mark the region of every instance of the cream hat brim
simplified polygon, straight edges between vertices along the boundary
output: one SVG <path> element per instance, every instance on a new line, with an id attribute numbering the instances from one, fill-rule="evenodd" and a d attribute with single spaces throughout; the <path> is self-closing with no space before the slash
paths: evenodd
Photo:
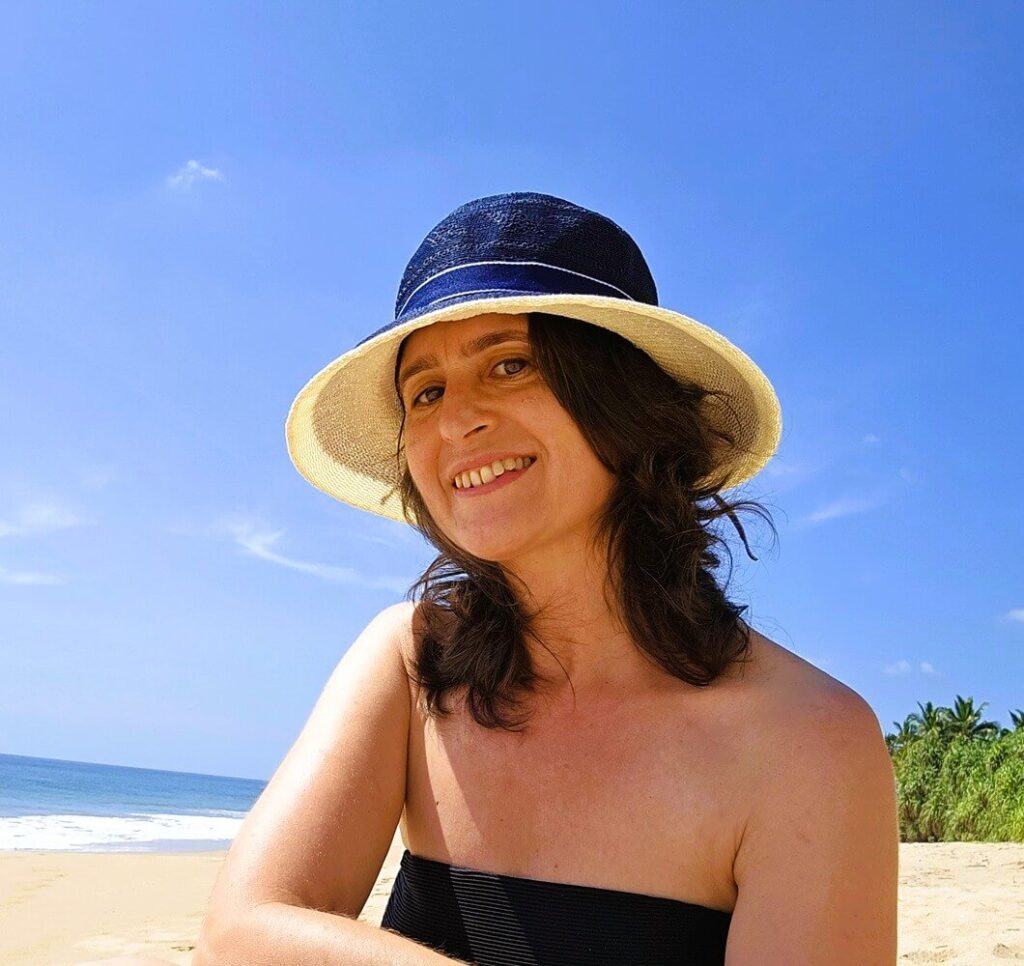
<path id="1" fill-rule="evenodd" d="M 312 485 L 344 503 L 398 522 L 414 523 L 403 515 L 398 489 L 400 471 L 396 456 L 402 411 L 394 386 L 394 370 L 399 344 L 410 332 L 435 323 L 493 313 L 514 314 L 541 312 L 570 317 L 614 331 L 648 353 L 664 370 L 681 380 L 730 393 L 730 408 L 712 404 L 708 418 L 734 436 L 738 445 L 730 460 L 722 459 L 720 466 L 729 470 L 725 490 L 747 481 L 766 465 L 778 447 L 782 428 L 781 407 L 775 391 L 765 375 L 745 353 L 718 332 L 689 317 L 658 306 L 600 295 L 512 295 L 463 301 L 396 324 L 335 359 L 309 380 L 293 401 L 285 425 L 287 449 L 294 466 Z"/>

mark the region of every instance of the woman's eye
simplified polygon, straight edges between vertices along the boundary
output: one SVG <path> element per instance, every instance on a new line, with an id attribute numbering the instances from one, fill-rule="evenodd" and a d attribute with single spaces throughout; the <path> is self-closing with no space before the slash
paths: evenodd
<path id="1" fill-rule="evenodd" d="M 515 364 L 519 364 L 523 367 L 511 373 L 511 375 L 517 375 L 524 370 L 523 369 L 529 365 L 528 360 L 518 357 L 511 358 L 502 360 L 496 365 L 503 366 L 510 363 Z"/>
<path id="2" fill-rule="evenodd" d="M 421 397 L 425 395 L 425 394 L 434 390 L 438 390 L 442 387 L 434 386 L 426 388 L 423 390 L 413 398 L 413 406 L 426 405 L 427 401 L 421 404 L 419 401 Z"/>
<path id="3" fill-rule="evenodd" d="M 512 377 L 520 375 L 524 370 L 530 366 L 529 360 L 521 357 L 512 357 L 502 360 L 495 364 L 494 368 L 496 369 L 500 366 L 510 366 L 517 367 L 510 372 L 506 371 L 507 376 Z M 420 400 L 427 394 L 436 391 L 442 391 L 444 387 L 438 386 L 428 386 L 422 390 L 413 398 L 412 405 L 416 407 L 421 407 L 427 405 L 436 400 L 436 398 Z"/>

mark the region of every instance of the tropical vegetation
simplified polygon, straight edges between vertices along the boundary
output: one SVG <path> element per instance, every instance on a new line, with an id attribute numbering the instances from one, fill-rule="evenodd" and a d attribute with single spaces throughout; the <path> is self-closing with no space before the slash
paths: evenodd
<path id="1" fill-rule="evenodd" d="M 896 774 L 900 839 L 907 842 L 970 841 L 1001 841 L 1024 842 L 1024 709 L 1009 712 L 1012 728 L 1002 727 L 995 721 L 981 719 L 986 703 L 976 707 L 973 698 L 957 697 L 952 708 L 917 702 L 919 710 L 907 716 L 903 722 L 893 722 L 896 731 L 885 735 Z"/>

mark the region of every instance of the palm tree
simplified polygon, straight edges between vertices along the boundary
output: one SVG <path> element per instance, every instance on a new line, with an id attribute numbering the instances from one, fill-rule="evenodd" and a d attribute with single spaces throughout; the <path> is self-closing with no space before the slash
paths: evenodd
<path id="1" fill-rule="evenodd" d="M 953 709 L 949 710 L 946 720 L 945 725 L 951 735 L 961 735 L 971 738 L 992 738 L 999 736 L 999 726 L 997 722 L 980 720 L 986 702 L 975 708 L 973 698 L 965 699 L 957 695 Z"/>
<path id="2" fill-rule="evenodd" d="M 1014 728 L 1000 728 L 999 737 L 1003 738 L 1019 730 L 1024 730 L 1024 710 L 1019 709 L 1010 711 L 1010 718 Z"/>
<path id="3" fill-rule="evenodd" d="M 919 736 L 917 722 L 915 721 L 916 715 L 908 715 L 902 724 L 894 721 L 893 724 L 898 731 L 894 734 L 886 734 L 885 739 L 890 755 L 900 750 Z"/>
<path id="4" fill-rule="evenodd" d="M 915 730 L 918 735 L 939 734 L 944 733 L 951 710 L 947 707 L 935 707 L 929 700 L 925 705 L 917 704 L 921 712 L 908 715 L 909 719 L 915 723 Z"/>

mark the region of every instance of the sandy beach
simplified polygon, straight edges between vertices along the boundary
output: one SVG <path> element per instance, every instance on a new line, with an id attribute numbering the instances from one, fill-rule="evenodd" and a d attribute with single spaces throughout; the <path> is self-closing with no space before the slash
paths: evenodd
<path id="1" fill-rule="evenodd" d="M 76 853 L 0 852 L 0 961 L 9 966 L 59 966 L 141 952 L 188 965 L 208 897 L 225 851 L 198 853 Z M 944 963 L 965 966 L 1024 961 L 1024 844 L 901 844 L 900 848 L 899 963 Z M 379 925 L 401 853 L 402 844 L 397 837 L 361 918 Z"/>

